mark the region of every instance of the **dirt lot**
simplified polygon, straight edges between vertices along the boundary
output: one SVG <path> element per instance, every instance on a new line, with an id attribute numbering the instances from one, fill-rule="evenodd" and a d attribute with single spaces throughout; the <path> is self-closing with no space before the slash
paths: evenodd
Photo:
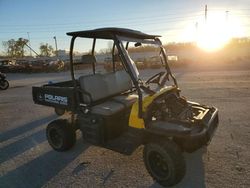
<path id="1" fill-rule="evenodd" d="M 35 105 L 32 100 L 31 89 L 32 85 L 40 85 L 49 81 L 59 81 L 69 78 L 67 73 L 51 73 L 47 74 L 11 74 L 7 75 L 10 80 L 10 89 L 0 92 L 0 187 L 4 188 L 11 187 L 22 187 L 26 188 L 31 187 L 161 187 L 154 182 L 145 169 L 142 159 L 142 151 L 143 147 L 138 148 L 131 156 L 126 156 L 104 149 L 96 147 L 83 143 L 79 132 L 78 136 L 79 138 L 73 149 L 64 153 L 59 153 L 52 150 L 46 141 L 45 130 L 47 123 L 56 118 L 57 118 L 52 109 L 47 107 Z M 182 94 L 191 100 L 218 107 L 220 112 L 220 125 L 211 143 L 207 148 L 203 148 L 191 154 L 185 154 L 185 158 L 187 163 L 187 170 L 185 178 L 175 187 L 250 187 L 250 113 L 250 70 L 190 71 L 177 71 L 176 75 L 179 81 L 179 85 L 182 90 Z M 153 71 L 145 70 L 141 74 L 146 75 Z"/>

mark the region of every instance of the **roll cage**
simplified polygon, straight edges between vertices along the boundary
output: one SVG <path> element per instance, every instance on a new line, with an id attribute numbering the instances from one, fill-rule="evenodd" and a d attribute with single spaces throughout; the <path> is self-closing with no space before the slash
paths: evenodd
<path id="1" fill-rule="evenodd" d="M 116 71 L 115 60 L 115 48 L 117 48 L 119 56 L 121 60 L 123 66 L 130 76 L 138 94 L 139 116 L 141 118 L 143 117 L 142 110 L 142 93 L 141 88 L 147 89 L 147 87 L 143 86 L 139 78 L 139 73 L 135 64 L 128 54 L 127 50 L 130 42 L 135 42 L 139 44 L 151 44 L 156 45 L 160 48 L 160 52 L 162 55 L 162 62 L 165 68 L 165 79 L 169 79 L 169 75 L 173 81 L 175 86 L 178 87 L 177 82 L 174 76 L 171 72 L 169 65 L 168 65 L 166 52 L 159 38 L 158 39 L 159 35 L 150 35 L 134 30 L 119 28 L 103 28 L 99 29 L 91 30 L 72 32 L 66 34 L 72 37 L 70 47 L 70 70 L 72 79 L 74 86 L 75 91 L 77 91 L 77 82 L 75 78 L 74 66 L 80 63 L 74 63 L 73 56 L 74 45 L 75 39 L 79 37 L 82 38 L 93 38 L 92 48 L 91 55 L 95 56 L 95 51 L 96 39 L 108 39 L 113 40 L 112 55 L 112 67 L 114 72 Z M 96 73 L 96 67 L 95 62 L 92 62 L 93 75 Z M 122 44 L 126 42 L 126 45 Z"/>

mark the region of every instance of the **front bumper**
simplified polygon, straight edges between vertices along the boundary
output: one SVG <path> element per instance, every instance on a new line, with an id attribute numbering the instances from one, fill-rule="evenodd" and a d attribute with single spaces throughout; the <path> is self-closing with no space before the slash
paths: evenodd
<path id="1" fill-rule="evenodd" d="M 189 134 L 190 139 L 199 139 L 204 138 L 205 143 L 206 142 L 209 142 L 211 139 L 216 129 L 217 129 L 219 120 L 218 115 L 218 109 L 214 107 L 207 111 L 207 112 L 201 120 L 200 125 L 203 128 L 202 131 L 198 132 L 192 132 L 192 130 L 190 136 Z"/>
<path id="2" fill-rule="evenodd" d="M 181 122 L 154 121 L 150 122 L 147 126 L 146 132 L 150 134 L 159 135 L 170 137 L 172 137 L 185 151 L 192 152 L 200 148 L 204 145 L 209 144 L 218 126 L 219 121 L 218 114 L 218 108 L 204 106 L 197 103 L 193 103 L 189 102 L 190 106 L 193 110 L 197 112 L 194 118 L 194 122 L 188 125 L 184 125 L 184 123 L 180 121 Z"/>
<path id="3" fill-rule="evenodd" d="M 204 145 L 208 145 L 210 142 L 217 128 L 219 123 L 218 110 L 217 108 L 211 107 L 201 120 L 200 124 L 199 126 L 203 128 L 199 131 L 193 130 L 187 135 L 181 139 L 182 141 L 182 146 L 185 150 L 190 151 L 194 151 L 198 149 Z"/>

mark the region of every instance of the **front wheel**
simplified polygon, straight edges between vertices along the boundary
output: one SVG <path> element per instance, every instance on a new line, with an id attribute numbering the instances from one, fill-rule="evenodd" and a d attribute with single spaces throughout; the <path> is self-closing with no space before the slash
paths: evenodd
<path id="1" fill-rule="evenodd" d="M 54 150 L 59 151 L 64 151 L 68 150 L 73 147 L 76 141 L 76 134 L 74 129 L 68 121 L 64 119 L 57 119 L 59 120 L 55 120 L 48 124 L 47 128 L 46 129 L 46 133 L 47 139 L 50 145 Z"/>
<path id="2" fill-rule="evenodd" d="M 153 178 L 158 183 L 163 186 L 172 186 L 180 182 L 183 178 L 185 174 L 186 168 L 185 160 L 184 159 L 181 151 L 177 145 L 174 142 L 168 141 L 164 143 L 149 143 L 145 145 L 143 155 L 145 165 L 149 173 Z"/>
<path id="3" fill-rule="evenodd" d="M 3 90 L 4 90 L 8 89 L 9 85 L 9 82 L 7 80 L 3 80 L 1 81 L 0 82 L 0 89 Z"/>

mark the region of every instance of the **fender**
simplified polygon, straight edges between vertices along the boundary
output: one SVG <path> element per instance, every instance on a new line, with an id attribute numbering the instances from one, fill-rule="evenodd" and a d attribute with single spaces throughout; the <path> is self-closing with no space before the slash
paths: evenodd
<path id="1" fill-rule="evenodd" d="M 139 107 L 138 102 L 138 98 L 137 101 L 133 104 L 130 115 L 129 120 L 129 126 L 134 128 L 141 129 L 145 129 L 145 123 L 143 118 L 139 118 L 138 115 Z M 144 97 L 143 98 L 142 112 L 144 113 L 146 112 L 149 105 L 159 96 L 167 92 L 173 91 L 176 90 L 177 92 L 178 88 L 174 86 L 167 86 L 162 88 L 161 88 L 159 92 L 157 92 L 153 95 L 148 95 Z"/>

